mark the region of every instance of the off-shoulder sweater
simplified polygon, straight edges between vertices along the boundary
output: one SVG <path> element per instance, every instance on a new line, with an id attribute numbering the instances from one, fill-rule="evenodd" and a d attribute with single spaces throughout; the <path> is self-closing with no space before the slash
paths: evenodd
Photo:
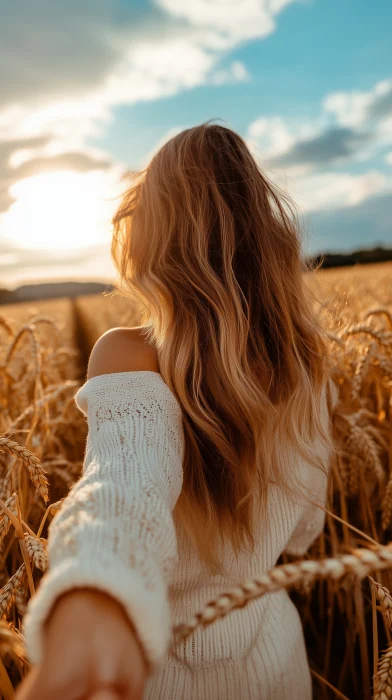
<path id="1" fill-rule="evenodd" d="M 180 404 L 159 373 L 151 371 L 132 371 L 96 376 L 85 382 L 75 396 L 76 404 L 88 420 L 88 432 L 82 476 L 71 489 L 58 513 L 50 523 L 48 539 L 48 569 L 28 607 L 24 622 L 24 631 L 28 657 L 33 664 L 41 661 L 43 625 L 55 601 L 61 594 L 74 587 L 91 586 L 106 592 L 120 602 L 132 621 L 152 667 L 144 695 L 147 700 L 259 700 L 310 700 L 311 683 L 301 623 L 296 609 L 285 590 L 269 594 L 230 614 L 206 628 L 197 631 L 170 651 L 171 627 L 187 620 L 207 603 L 233 585 L 272 569 L 283 550 L 299 555 L 303 554 L 323 528 L 325 513 L 316 506 L 289 496 L 271 483 L 268 499 L 268 526 L 256 527 L 254 552 L 243 551 L 236 555 L 229 545 L 223 550 L 224 574 L 214 574 L 203 564 L 185 531 L 172 514 L 183 484 L 184 431 Z M 324 504 L 327 480 L 322 471 L 292 456 L 316 500 Z M 314 445 L 327 468 L 328 455 L 321 445 Z M 329 420 L 325 407 L 325 421 Z"/>

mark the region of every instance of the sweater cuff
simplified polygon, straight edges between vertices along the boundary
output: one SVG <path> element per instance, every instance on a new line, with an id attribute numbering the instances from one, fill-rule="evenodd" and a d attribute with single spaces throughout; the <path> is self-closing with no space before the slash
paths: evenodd
<path id="1" fill-rule="evenodd" d="M 164 589 L 150 591 L 146 589 L 144 580 L 137 572 L 126 568 L 117 561 L 110 566 L 104 567 L 97 562 L 83 562 L 72 559 L 64 561 L 52 571 L 45 574 L 36 593 L 29 602 L 28 609 L 24 619 L 23 631 L 27 655 L 32 664 L 42 663 L 44 624 L 57 598 L 61 595 L 75 588 L 84 587 L 94 588 L 106 593 L 122 604 L 137 633 L 150 666 L 151 673 L 155 672 L 163 660 L 167 651 L 171 631 L 169 606 Z"/>

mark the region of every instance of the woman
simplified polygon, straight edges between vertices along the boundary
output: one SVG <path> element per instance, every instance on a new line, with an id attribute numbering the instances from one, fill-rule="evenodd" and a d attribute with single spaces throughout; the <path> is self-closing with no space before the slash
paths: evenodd
<path id="1" fill-rule="evenodd" d="M 322 529 L 331 439 L 328 405 L 328 369 L 324 341 L 305 292 L 298 229 L 286 199 L 262 174 L 243 140 L 229 129 L 210 123 L 181 132 L 162 148 L 126 194 L 114 219 L 112 254 L 119 271 L 123 291 L 137 298 L 144 313 L 140 328 L 117 328 L 101 336 L 91 354 L 86 381 L 76 395 L 76 404 L 87 417 L 89 430 L 82 477 L 70 492 L 49 530 L 49 569 L 29 607 L 25 622 L 27 651 L 34 668 L 20 690 L 19 700 L 139 698 L 150 700 L 286 700 L 311 698 L 311 681 L 300 617 L 285 590 L 265 596 L 170 648 L 171 626 L 185 621 L 228 587 L 272 569 L 283 550 L 302 556 Z"/>

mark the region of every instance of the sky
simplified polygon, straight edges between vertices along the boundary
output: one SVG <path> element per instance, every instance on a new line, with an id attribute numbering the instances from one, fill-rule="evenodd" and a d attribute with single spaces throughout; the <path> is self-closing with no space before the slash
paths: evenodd
<path id="1" fill-rule="evenodd" d="M 390 41 L 392 3 L 388 0 L 203 0 L 32 0 L 0 1 L 0 255 L 0 287 L 13 287 L 23 282 L 62 279 L 112 279 L 116 275 L 110 259 L 110 221 L 126 185 L 125 172 L 145 167 L 160 145 L 181 130 L 212 118 L 242 134 L 262 169 L 294 198 L 301 216 L 305 253 L 343 251 L 376 245 L 392 245 L 392 56 Z"/>

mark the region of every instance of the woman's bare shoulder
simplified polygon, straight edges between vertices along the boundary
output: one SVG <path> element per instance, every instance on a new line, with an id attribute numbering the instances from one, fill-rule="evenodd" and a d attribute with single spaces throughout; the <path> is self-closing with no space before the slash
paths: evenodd
<path id="1" fill-rule="evenodd" d="M 152 371 L 159 372 L 158 356 L 155 348 L 149 344 L 138 327 L 131 328 L 119 327 L 105 332 L 96 342 L 90 354 L 87 373 L 87 379 L 103 374 L 132 371 Z"/>

